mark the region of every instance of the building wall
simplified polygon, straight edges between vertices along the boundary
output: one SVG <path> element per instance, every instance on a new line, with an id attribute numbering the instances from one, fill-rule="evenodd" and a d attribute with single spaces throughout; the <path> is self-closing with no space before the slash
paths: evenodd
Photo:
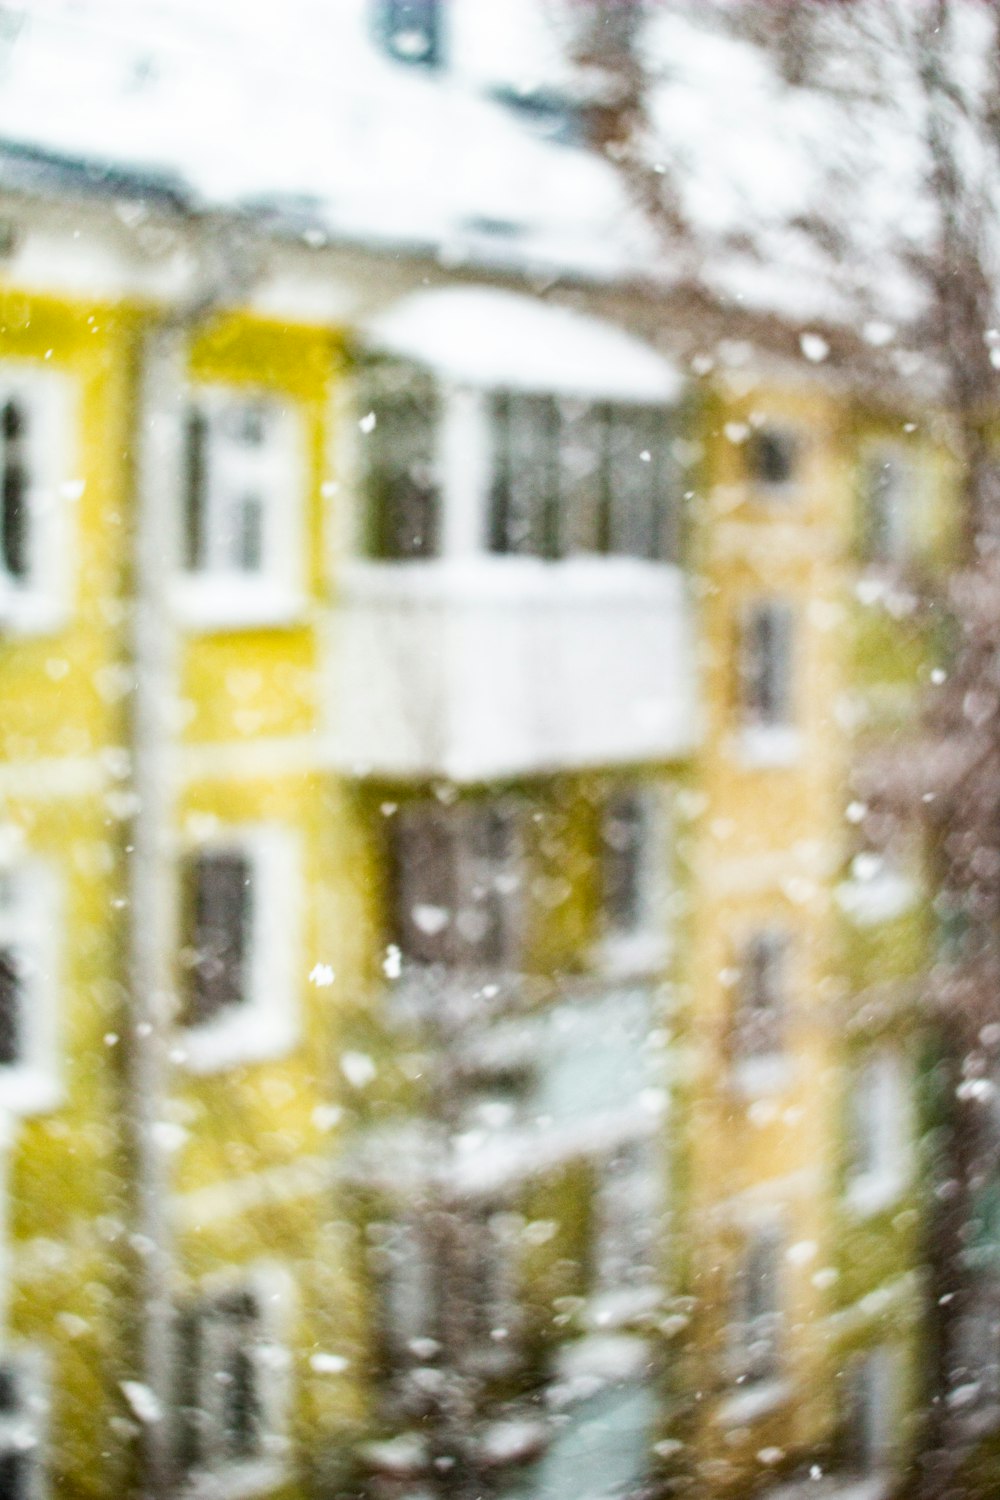
<path id="1" fill-rule="evenodd" d="M 914 1409 L 921 1206 L 911 1171 L 878 1210 L 855 1211 L 849 1201 L 846 1079 L 886 1037 L 915 1080 L 918 1045 L 906 1019 L 927 933 L 917 905 L 872 923 L 848 916 L 839 897 L 854 836 L 847 810 L 848 764 L 858 745 L 905 720 L 926 648 L 883 591 L 857 591 L 858 449 L 874 424 L 830 384 L 742 378 L 706 384 L 690 410 L 704 459 L 690 502 L 691 563 L 700 606 L 701 747 L 690 763 L 630 768 L 637 781 L 663 787 L 672 808 L 667 966 L 647 974 L 667 1052 L 656 1057 L 670 1213 L 663 1226 L 664 1304 L 623 1324 L 642 1333 L 661 1400 L 664 1468 L 722 1495 L 772 1483 L 810 1456 L 837 1461 L 837 1372 L 851 1352 L 888 1341 L 899 1351 L 899 1412 Z M 172 1044 L 161 1141 L 170 1163 L 169 1231 L 178 1307 L 246 1272 L 270 1274 L 290 1362 L 276 1371 L 288 1393 L 287 1443 L 251 1482 L 291 1496 L 352 1468 L 357 1438 L 391 1436 L 378 1383 L 377 1310 L 365 1229 L 386 1204 L 359 1183 L 356 1154 L 370 1130 L 426 1106 L 426 1082 L 385 1023 L 391 960 L 383 824 L 414 795 L 517 795 L 533 808 L 523 876 L 533 896 L 525 968 L 540 979 L 540 1008 L 580 981 L 602 984 L 599 819 L 615 767 L 473 788 L 373 781 L 332 768 L 339 542 L 349 474 L 337 436 L 347 372 L 344 328 L 243 314 L 217 319 L 191 338 L 189 379 L 268 393 L 293 409 L 301 442 L 301 595 L 281 621 L 239 625 L 177 608 L 171 657 L 177 711 L 171 831 L 179 856 L 242 830 L 283 829 L 289 853 L 287 1006 L 298 1018 L 277 1044 L 243 1034 L 214 1065 L 181 1028 Z M 129 589 L 138 424 L 140 342 L 149 308 L 3 289 L 4 358 L 65 372 L 76 394 L 64 489 L 73 561 L 67 620 L 44 634 L 0 637 L 2 848 L 43 857 L 57 873 L 62 905 L 51 957 L 57 977 L 59 1093 L 10 1126 L 7 1216 L 9 1343 L 41 1347 L 51 1380 L 50 1469 L 61 1493 L 98 1496 L 122 1488 L 144 1413 L 120 1383 L 137 1377 L 134 1317 L 123 1317 L 141 1247 L 130 1240 L 129 1160 L 123 1110 L 128 1087 L 127 856 L 131 822 Z M 543 1173 L 527 1171 L 505 1198 L 520 1218 L 519 1274 L 531 1371 L 552 1374 L 559 1347 L 595 1333 L 588 1296 L 598 1171 L 582 1150 Z M 732 1009 L 744 939 L 772 924 L 788 933 L 787 1030 L 781 1069 L 763 1086 L 739 1081 L 732 1060 Z M 755 1392 L 735 1386 L 729 1356 L 734 1270 L 749 1230 L 780 1226 L 782 1303 L 778 1375 Z M 790 604 L 794 623 L 789 733 L 746 735 L 740 721 L 739 634 L 747 605 L 765 596 Z M 797 480 L 768 489 L 747 478 L 753 435 L 772 426 L 797 435 Z M 925 522 L 933 550 L 946 474 L 938 457 Z M 892 995 L 870 1002 L 889 974 Z"/>

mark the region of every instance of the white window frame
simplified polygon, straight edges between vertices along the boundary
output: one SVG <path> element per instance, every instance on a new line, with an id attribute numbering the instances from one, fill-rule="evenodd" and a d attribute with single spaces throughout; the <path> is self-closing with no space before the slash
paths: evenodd
<path id="1" fill-rule="evenodd" d="M 285 1267 L 273 1261 L 259 1261 L 244 1269 L 230 1267 L 202 1279 L 188 1305 L 190 1313 L 207 1317 L 212 1306 L 235 1294 L 250 1293 L 257 1307 L 260 1334 L 254 1345 L 253 1360 L 261 1411 L 261 1453 L 245 1460 L 201 1455 L 187 1474 L 181 1493 L 191 1500 L 239 1500 L 266 1493 L 287 1481 L 291 1447 L 290 1430 L 293 1363 L 290 1342 L 296 1297 L 293 1278 Z M 203 1368 L 193 1371 L 197 1411 L 210 1412 L 214 1404 L 210 1372 Z"/>
<path id="2" fill-rule="evenodd" d="M 670 886 L 670 844 L 671 822 L 663 788 L 658 784 L 623 781 L 613 784 L 602 806 L 599 829 L 602 860 L 607 846 L 607 822 L 613 815 L 616 797 L 636 794 L 641 806 L 641 846 L 638 871 L 639 905 L 633 926 L 627 928 L 613 926 L 605 904 L 606 887 L 602 877 L 601 892 L 601 920 L 604 929 L 600 945 L 600 962 L 605 971 L 616 975 L 646 972 L 664 967 L 669 952 L 668 901 Z"/>
<path id="3" fill-rule="evenodd" d="M 252 889 L 249 992 L 245 999 L 224 1009 L 219 1015 L 203 1024 L 181 1025 L 182 1061 L 192 1073 L 210 1073 L 241 1064 L 278 1058 L 292 1049 L 300 1038 L 301 998 L 296 976 L 296 960 L 301 957 L 301 848 L 295 832 L 286 826 L 271 824 L 244 824 L 219 828 L 210 838 L 183 847 L 178 865 L 177 882 L 179 891 L 184 877 L 184 859 L 201 853 L 237 853 L 248 856 L 253 873 Z M 177 981 L 182 986 L 181 969 Z"/>
<path id="4" fill-rule="evenodd" d="M 50 1112 L 60 1103 L 63 1091 L 58 1064 L 58 999 L 61 987 L 62 901 L 57 874 L 48 861 L 33 856 L 0 862 L 0 946 L 13 948 L 25 964 L 24 1003 L 20 1011 L 23 1033 L 22 1062 L 0 1066 L 0 1107 L 20 1116 Z"/>
<path id="5" fill-rule="evenodd" d="M 290 625 L 303 616 L 306 600 L 306 515 L 311 483 L 304 410 L 300 400 L 285 391 L 235 383 L 193 382 L 185 389 L 177 437 L 176 508 L 176 566 L 172 589 L 176 610 L 183 623 L 204 630 Z M 203 511 L 209 549 L 219 546 L 220 491 L 213 488 L 212 463 L 213 426 L 243 406 L 260 405 L 273 411 L 277 432 L 274 451 L 254 461 L 222 446 L 217 462 L 223 476 L 223 495 L 245 468 L 255 481 L 266 483 L 261 518 L 261 567 L 253 570 L 207 563 L 192 568 L 186 561 L 188 418 L 195 409 L 209 422 Z"/>
<path id="6" fill-rule="evenodd" d="M 853 1162 L 848 1163 L 846 1195 L 849 1208 L 862 1215 L 872 1214 L 891 1206 L 903 1193 L 910 1178 L 913 1146 L 911 1108 L 907 1090 L 907 1079 L 912 1071 L 904 1066 L 905 1057 L 893 1049 L 881 1047 L 868 1052 L 850 1078 L 847 1099 L 848 1118 L 847 1139 L 852 1140 L 852 1131 L 858 1131 L 871 1143 L 875 1160 L 869 1168 L 858 1172 Z M 873 1117 L 862 1121 L 857 1113 L 858 1090 L 860 1086 L 871 1087 L 874 1077 Z"/>
<path id="7" fill-rule="evenodd" d="M 28 636 L 54 634 L 68 622 L 71 606 L 71 502 L 84 488 L 71 469 L 79 461 L 75 433 L 75 395 L 69 377 L 59 370 L 25 360 L 0 362 L 0 407 L 10 398 L 24 402 L 30 416 L 26 441 L 30 478 L 27 496 L 29 516 L 29 565 L 26 578 L 18 579 L 8 572 L 0 555 L 0 630 Z"/>
<path id="8" fill-rule="evenodd" d="M 18 1412 L 0 1415 L 0 1455 L 10 1451 L 32 1454 L 32 1459 L 24 1500 L 46 1500 L 50 1493 L 46 1463 L 50 1412 L 49 1384 L 47 1362 L 41 1350 L 35 1347 L 18 1345 L 0 1350 L 0 1364 L 9 1368 L 18 1389 Z"/>

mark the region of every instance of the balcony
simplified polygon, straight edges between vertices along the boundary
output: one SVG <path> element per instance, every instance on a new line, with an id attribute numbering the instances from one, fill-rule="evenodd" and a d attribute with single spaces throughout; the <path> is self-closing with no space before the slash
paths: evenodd
<path id="1" fill-rule="evenodd" d="M 335 703 L 335 757 L 349 774 L 407 778 L 439 776 L 467 783 L 563 770 L 673 760 L 692 750 L 696 729 L 694 662 L 689 606 L 682 572 L 671 564 L 624 558 L 574 558 L 556 562 L 520 557 L 479 557 L 463 559 L 352 563 L 343 574 L 337 623 Z"/>

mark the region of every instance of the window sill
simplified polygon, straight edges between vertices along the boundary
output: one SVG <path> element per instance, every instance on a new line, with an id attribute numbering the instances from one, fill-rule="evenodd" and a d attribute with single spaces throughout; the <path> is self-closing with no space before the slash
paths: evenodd
<path id="1" fill-rule="evenodd" d="M 235 1463 L 227 1463 L 217 1470 L 197 1472 L 191 1475 L 182 1492 L 186 1500 L 245 1500 L 274 1491 L 288 1481 L 287 1465 L 281 1460 L 272 1458 L 261 1458 Z"/>
<path id="2" fill-rule="evenodd" d="M 0 586 L 0 641 L 5 637 L 17 638 L 55 635 L 65 628 L 70 618 L 70 608 L 66 601 L 39 590 L 17 590 Z"/>
<path id="3" fill-rule="evenodd" d="M 658 1308 L 662 1299 L 661 1290 L 654 1285 L 610 1290 L 596 1295 L 589 1300 L 584 1315 L 587 1327 L 596 1331 L 615 1330 L 646 1318 Z"/>
<path id="4" fill-rule="evenodd" d="M 828 1474 L 819 1480 L 804 1480 L 787 1483 L 765 1492 L 764 1500 L 883 1500 L 891 1491 L 891 1481 L 887 1475 L 855 1476 Z"/>
<path id="5" fill-rule="evenodd" d="M 63 1091 L 59 1081 L 52 1072 L 39 1067 L 0 1068 L 0 1109 L 9 1111 L 13 1114 L 25 1116 L 53 1112 L 62 1101 Z"/>
<path id="6" fill-rule="evenodd" d="M 794 726 L 777 725 L 773 726 L 746 726 L 740 732 L 736 741 L 737 754 L 745 766 L 755 769 L 784 768 L 793 766 L 800 760 L 802 751 L 802 736 L 800 730 Z"/>
<path id="7" fill-rule="evenodd" d="M 716 1413 L 716 1420 L 728 1426 L 736 1426 L 760 1420 L 785 1404 L 791 1396 L 791 1385 L 785 1380 L 774 1379 L 752 1384 L 738 1390 L 723 1401 Z"/>
<path id="8" fill-rule="evenodd" d="M 298 1041 L 298 1028 L 288 1017 L 242 1009 L 225 1020 L 200 1027 L 185 1028 L 181 1033 L 180 1045 L 183 1055 L 178 1059 L 188 1071 L 197 1074 L 208 1074 L 247 1064 L 276 1060 L 291 1051 Z"/>
<path id="9" fill-rule="evenodd" d="M 608 936 L 599 945 L 596 957 L 596 963 L 602 975 L 616 978 L 646 975 L 662 971 L 667 963 L 669 949 L 665 936 L 658 932 L 637 932 L 632 934 Z"/>
<path id="10" fill-rule="evenodd" d="M 845 916 L 857 927 L 871 927 L 894 920 L 913 909 L 917 902 L 918 890 L 916 881 L 905 875 L 884 874 L 867 881 L 848 880 L 840 884 L 835 893 L 838 906 Z"/>
<path id="11" fill-rule="evenodd" d="M 748 1098 L 784 1092 L 791 1085 L 794 1070 L 790 1059 L 783 1054 L 743 1060 L 736 1063 L 731 1070 L 731 1087 L 733 1092 Z"/>
<path id="12" fill-rule="evenodd" d="M 187 577 L 175 580 L 172 591 L 173 608 L 180 624 L 194 632 L 210 633 L 261 628 L 277 628 L 295 625 L 303 619 L 306 611 L 306 599 L 298 590 L 264 579 L 250 581 L 221 576 Z"/>
<path id="13" fill-rule="evenodd" d="M 897 1204 L 906 1189 L 906 1179 L 898 1174 L 882 1174 L 858 1178 L 848 1184 L 845 1196 L 848 1209 L 859 1218 L 868 1218 L 885 1211 Z"/>

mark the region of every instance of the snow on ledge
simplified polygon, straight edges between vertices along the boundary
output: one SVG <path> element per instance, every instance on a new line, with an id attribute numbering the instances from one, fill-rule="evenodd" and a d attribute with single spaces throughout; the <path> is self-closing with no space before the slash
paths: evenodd
<path id="1" fill-rule="evenodd" d="M 675 366 L 650 346 L 615 325 L 571 309 L 498 288 L 459 286 L 418 291 L 409 295 L 375 317 L 362 332 L 368 349 L 421 363 L 446 378 L 479 388 L 517 389 L 638 402 L 663 403 L 677 400 L 684 381 Z"/>

